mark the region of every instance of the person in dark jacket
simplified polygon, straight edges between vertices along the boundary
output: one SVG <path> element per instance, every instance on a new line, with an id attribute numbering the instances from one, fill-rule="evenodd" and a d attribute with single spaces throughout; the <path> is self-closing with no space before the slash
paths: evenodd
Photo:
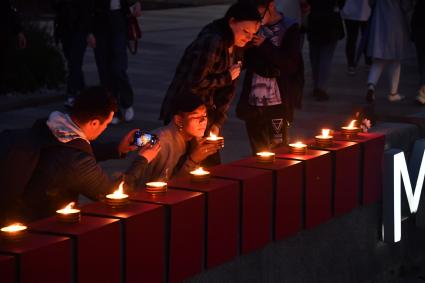
<path id="1" fill-rule="evenodd" d="M 0 3 L 0 94 L 9 91 L 5 88 L 5 84 L 4 80 L 6 72 L 11 71 L 5 69 L 6 59 L 9 54 L 8 52 L 9 48 L 15 48 L 24 49 L 26 46 L 26 38 L 24 34 L 22 25 L 20 17 L 15 7 L 12 5 L 10 0 L 2 0 Z M 12 43 L 14 46 L 10 47 Z"/>
<path id="2" fill-rule="evenodd" d="M 415 44 L 417 53 L 417 57 L 420 79 L 420 83 L 419 94 L 417 97 L 417 101 L 425 106 L 425 0 L 417 0 L 415 5 L 414 10 L 412 17 L 411 24 L 412 38 Z"/>
<path id="3" fill-rule="evenodd" d="M 138 18 L 141 14 L 141 6 L 139 0 L 88 0 L 90 15 L 88 23 L 89 27 L 89 34 L 87 40 L 89 47 L 94 48 L 95 57 L 100 81 L 103 86 L 108 87 L 117 99 L 120 107 L 113 119 L 112 124 L 117 124 L 121 121 L 129 122 L 133 119 L 135 114 L 133 106 L 134 100 L 134 93 L 127 73 L 128 63 L 127 51 L 128 35 L 128 24 L 127 17 L 129 13 Z"/>
<path id="4" fill-rule="evenodd" d="M 226 119 L 228 109 L 234 97 L 235 91 L 235 82 L 240 73 L 241 63 L 240 48 L 245 46 L 252 38 L 259 28 L 261 17 L 256 8 L 250 4 L 238 2 L 230 7 L 223 18 L 214 21 L 203 28 L 196 38 L 186 49 L 178 65 L 173 79 L 168 89 L 161 108 L 160 117 L 166 126 L 172 119 L 173 105 L 179 97 L 193 94 L 201 97 L 208 109 L 208 121 L 207 134 L 210 130 L 216 135 Z"/>
<path id="5" fill-rule="evenodd" d="M 44 141 L 38 163 L 26 188 L 15 207 L 15 215 L 19 215 L 22 220 L 29 221 L 52 215 L 59 209 L 71 202 L 77 202 L 80 194 L 93 200 L 101 199 L 105 195 L 112 192 L 117 184 L 103 171 L 97 162 L 108 159 L 124 157 L 130 151 L 138 148 L 131 144 L 135 130 L 131 131 L 123 138 L 119 144 L 115 143 L 97 144 L 93 142 L 106 128 L 111 121 L 117 106 L 116 101 L 104 87 L 88 87 L 76 99 L 70 115 L 56 111 L 51 113 L 47 120 L 40 120 L 35 123 L 34 127 L 38 129 Z M 143 161 L 138 164 L 143 167 L 154 158 L 159 151 L 160 147 L 159 142 L 155 147 L 142 147 L 138 153 Z"/>
<path id="6" fill-rule="evenodd" d="M 257 0 L 257 5 L 260 12 L 263 16 L 263 25 L 260 29 L 259 34 L 254 37 L 252 42 L 255 47 L 246 51 L 246 66 L 247 70 L 240 99 L 237 108 L 237 116 L 245 121 L 248 135 L 253 153 L 272 148 L 278 145 L 287 143 L 287 126 L 293 119 L 294 107 L 301 107 L 301 100 L 303 91 L 304 79 L 303 61 L 300 46 L 300 29 L 295 20 L 288 18 L 276 10 L 275 1 Z"/>
<path id="7" fill-rule="evenodd" d="M 86 23 L 89 11 L 86 1 L 82 0 L 52 0 L 52 7 L 55 12 L 55 21 L 54 25 L 55 29 L 55 39 L 61 43 L 64 56 L 66 60 L 68 72 L 66 93 L 67 97 L 65 104 L 65 106 L 71 107 L 72 106 L 76 96 L 85 86 L 84 74 L 82 68 L 84 56 L 87 44 L 88 27 Z"/>
<path id="8" fill-rule="evenodd" d="M 310 13 L 308 17 L 307 36 L 309 43 L 309 51 L 312 70 L 313 84 L 313 94 L 317 101 L 329 100 L 329 96 L 327 92 L 327 85 L 331 71 L 333 56 L 339 39 L 345 38 L 344 29 L 340 11 L 344 4 L 344 0 L 307 0 L 311 8 Z"/>

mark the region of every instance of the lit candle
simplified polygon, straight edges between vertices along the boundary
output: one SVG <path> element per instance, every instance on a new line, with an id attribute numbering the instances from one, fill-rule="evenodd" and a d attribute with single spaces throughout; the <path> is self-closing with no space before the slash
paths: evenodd
<path id="1" fill-rule="evenodd" d="M 222 144 L 223 147 L 224 145 L 224 138 L 216 135 L 211 132 L 210 131 L 210 136 L 206 138 L 206 142 L 209 143 L 213 143 Z"/>
<path id="2" fill-rule="evenodd" d="M 307 149 L 307 145 L 302 143 L 303 142 L 298 141 L 298 142 L 290 144 L 289 143 L 290 149 L 290 151 L 295 154 L 305 154 Z"/>
<path id="3" fill-rule="evenodd" d="M 322 134 L 315 137 L 316 144 L 320 147 L 328 147 L 332 144 L 333 140 L 333 136 L 330 135 L 330 129 L 322 129 Z"/>
<path id="4" fill-rule="evenodd" d="M 74 223 L 79 222 L 81 218 L 81 214 L 79 209 L 77 209 L 73 208 L 75 204 L 74 202 L 71 202 L 64 208 L 56 211 L 56 216 L 58 221 L 63 222 L 70 223 Z"/>
<path id="5" fill-rule="evenodd" d="M 124 183 L 123 180 L 120 184 L 118 189 L 111 194 L 106 195 L 106 203 L 111 206 L 114 207 L 119 207 L 124 205 L 128 203 L 128 195 L 123 193 L 123 187 Z"/>
<path id="6" fill-rule="evenodd" d="M 275 153 L 271 152 L 258 152 L 257 154 L 256 152 L 257 162 L 262 163 L 273 163 L 275 160 Z"/>
<path id="7" fill-rule="evenodd" d="M 210 178 L 210 173 L 209 171 L 205 171 L 202 167 L 199 167 L 199 168 L 190 172 L 192 182 L 208 182 Z"/>
<path id="8" fill-rule="evenodd" d="M 348 138 L 356 136 L 357 134 L 360 130 L 360 128 L 355 126 L 356 120 L 352 120 L 348 126 L 342 127 L 341 126 L 342 132 L 342 134 Z"/>
<path id="9" fill-rule="evenodd" d="M 14 223 L 14 224 L 4 227 L 0 229 L 1 234 L 1 238 L 5 239 L 6 240 L 18 240 L 25 236 L 27 230 L 27 226 L 25 226 L 22 224 L 18 223 Z"/>
<path id="10" fill-rule="evenodd" d="M 156 193 L 165 193 L 167 190 L 167 183 L 165 182 L 150 182 L 146 183 L 146 190 L 147 192 L 155 194 Z"/>

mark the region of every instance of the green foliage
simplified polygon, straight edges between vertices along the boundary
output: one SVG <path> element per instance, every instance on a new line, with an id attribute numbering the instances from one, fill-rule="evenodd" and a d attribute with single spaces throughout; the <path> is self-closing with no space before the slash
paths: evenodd
<path id="1" fill-rule="evenodd" d="M 20 50 L 16 47 L 16 41 L 11 43 L 6 56 L 6 72 L 4 80 L 5 84 L 5 89 L 22 93 L 31 92 L 43 87 L 52 88 L 57 88 L 64 83 L 66 76 L 65 64 L 63 57 L 57 47 L 55 46 L 53 37 L 50 35 L 46 28 L 42 28 L 35 24 L 27 24 L 24 28 L 24 33 L 27 39 L 27 48 Z"/>

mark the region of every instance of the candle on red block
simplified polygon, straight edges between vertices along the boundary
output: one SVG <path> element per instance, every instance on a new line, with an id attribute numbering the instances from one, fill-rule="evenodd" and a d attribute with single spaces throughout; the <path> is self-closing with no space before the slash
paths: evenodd
<path id="1" fill-rule="evenodd" d="M 307 145 L 303 143 L 300 141 L 298 141 L 298 142 L 290 144 L 289 145 L 291 153 L 296 154 L 305 154 L 307 150 Z"/>
<path id="2" fill-rule="evenodd" d="M 224 145 L 224 138 L 216 135 L 211 132 L 210 131 L 210 136 L 207 137 L 206 140 L 207 143 L 222 144 L 223 147 Z"/>
<path id="3" fill-rule="evenodd" d="M 159 182 L 150 182 L 146 183 L 146 191 L 153 194 L 160 193 L 165 193 L 167 190 L 167 183 L 165 182 L 161 182 L 157 181 Z"/>
<path id="4" fill-rule="evenodd" d="M 121 182 L 118 189 L 111 194 L 106 195 L 106 203 L 111 206 L 114 207 L 119 207 L 127 204 L 128 202 L 128 195 L 126 194 L 124 194 L 123 189 L 124 182 Z"/>
<path id="5" fill-rule="evenodd" d="M 208 182 L 210 179 L 210 172 L 205 170 L 201 167 L 197 168 L 197 169 L 190 172 L 191 180 L 191 181 L 196 182 Z"/>
<path id="6" fill-rule="evenodd" d="M 24 237 L 26 233 L 28 227 L 20 223 L 14 223 L 14 224 L 4 227 L 0 229 L 1 237 L 2 239 L 9 240 L 18 240 Z"/>
<path id="7" fill-rule="evenodd" d="M 342 133 L 342 135 L 346 136 L 347 138 L 351 138 L 357 136 L 357 135 L 360 130 L 360 128 L 355 126 L 356 120 L 352 120 L 348 126 L 345 126 L 341 127 Z"/>
<path id="8" fill-rule="evenodd" d="M 322 131 L 321 135 L 319 135 L 315 136 L 315 139 L 317 146 L 322 147 L 328 147 L 332 144 L 333 140 L 333 136 L 331 135 L 330 134 L 330 129 L 322 129 Z"/>
<path id="9" fill-rule="evenodd" d="M 256 153 L 256 158 L 257 162 L 262 163 L 273 163 L 275 160 L 275 153 L 271 152 L 263 151 L 265 152 L 260 152 Z"/>
<path id="10" fill-rule="evenodd" d="M 81 217 L 81 213 L 79 209 L 73 208 L 75 204 L 74 202 L 71 202 L 64 208 L 56 211 L 56 216 L 58 221 L 68 223 L 75 223 L 80 222 Z"/>

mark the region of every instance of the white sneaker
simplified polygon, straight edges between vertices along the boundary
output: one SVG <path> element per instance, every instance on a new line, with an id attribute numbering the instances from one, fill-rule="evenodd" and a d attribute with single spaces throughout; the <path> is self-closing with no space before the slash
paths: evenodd
<path id="1" fill-rule="evenodd" d="M 417 101 L 423 105 L 425 105 L 425 92 L 421 90 L 420 89 L 419 94 L 416 98 Z"/>
<path id="2" fill-rule="evenodd" d="M 111 119 L 111 124 L 114 125 L 116 125 L 120 123 L 120 119 L 119 118 L 114 116 L 112 120 Z"/>
<path id="3" fill-rule="evenodd" d="M 402 96 L 398 94 L 392 94 L 388 96 L 389 101 L 391 102 L 395 102 L 403 100 L 405 97 L 406 96 Z"/>
<path id="4" fill-rule="evenodd" d="M 66 101 L 64 102 L 64 106 L 70 108 L 72 108 L 73 107 L 75 102 L 75 98 L 73 97 L 68 97 Z"/>
<path id="5" fill-rule="evenodd" d="M 124 120 L 127 122 L 132 121 L 134 117 L 134 111 L 133 107 L 130 107 L 124 110 Z"/>
<path id="6" fill-rule="evenodd" d="M 353 76 L 356 75 L 356 68 L 352 66 L 350 66 L 349 68 L 348 66 L 347 73 L 349 76 Z"/>

